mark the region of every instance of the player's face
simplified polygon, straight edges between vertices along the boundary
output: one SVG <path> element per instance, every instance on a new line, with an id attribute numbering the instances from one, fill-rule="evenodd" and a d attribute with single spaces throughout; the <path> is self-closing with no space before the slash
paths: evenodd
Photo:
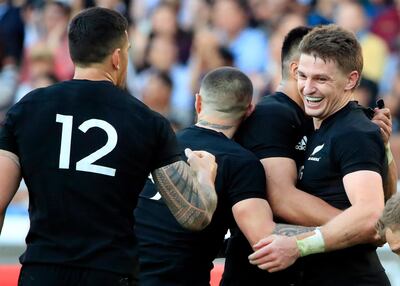
<path id="1" fill-rule="evenodd" d="M 395 230 L 393 230 L 389 228 L 386 229 L 386 239 L 392 251 L 398 255 L 400 255 L 400 227 Z"/>
<path id="2" fill-rule="evenodd" d="M 298 74 L 298 88 L 303 100 L 306 114 L 307 114 L 315 118 L 320 122 L 336 112 L 346 105 L 351 100 L 351 92 L 345 92 L 345 88 L 348 83 L 348 77 L 339 69 L 334 61 L 325 61 L 320 58 L 305 54 L 300 56 L 297 74 Z"/>
<path id="3" fill-rule="evenodd" d="M 120 60 L 120 66 L 118 80 L 117 85 L 120 87 L 124 88 L 125 86 L 127 74 L 127 70 L 129 54 L 130 43 L 129 41 L 127 32 L 125 32 L 126 36 L 126 39 L 122 48 L 121 47 Z"/>

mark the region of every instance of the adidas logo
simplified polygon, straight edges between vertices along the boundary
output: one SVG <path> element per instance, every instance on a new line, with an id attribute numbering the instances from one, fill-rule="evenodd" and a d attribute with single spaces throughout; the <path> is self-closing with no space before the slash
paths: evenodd
<path id="1" fill-rule="evenodd" d="M 304 136 L 303 137 L 298 143 L 295 147 L 295 149 L 301 151 L 305 151 L 307 143 L 307 138 L 308 137 Z"/>

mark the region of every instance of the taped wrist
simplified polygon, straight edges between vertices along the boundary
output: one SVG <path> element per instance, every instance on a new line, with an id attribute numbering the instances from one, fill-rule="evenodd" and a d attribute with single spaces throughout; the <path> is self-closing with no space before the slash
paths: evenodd
<path id="1" fill-rule="evenodd" d="M 323 236 L 318 227 L 314 231 L 314 235 L 308 237 L 300 240 L 296 240 L 297 246 L 300 252 L 301 257 L 306 256 L 311 254 L 320 253 L 325 251 L 325 244 Z"/>
<path id="2" fill-rule="evenodd" d="M 390 143 L 386 143 L 388 144 L 385 147 L 385 152 L 387 159 L 388 165 L 390 165 L 392 163 L 393 159 L 393 155 L 391 151 Z"/>

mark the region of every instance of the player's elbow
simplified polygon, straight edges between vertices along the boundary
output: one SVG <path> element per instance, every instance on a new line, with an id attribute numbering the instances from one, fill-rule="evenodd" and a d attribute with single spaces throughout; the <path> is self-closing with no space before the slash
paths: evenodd
<path id="1" fill-rule="evenodd" d="M 182 220 L 178 219 L 178 222 L 185 228 L 189 230 L 195 231 L 199 231 L 205 228 L 211 223 L 213 215 L 216 209 L 217 205 L 217 197 L 215 193 L 210 195 L 209 199 L 202 206 L 198 206 L 190 209 L 191 215 L 185 215 L 186 219 Z"/>
<path id="2" fill-rule="evenodd" d="M 372 239 L 375 237 L 376 233 L 376 226 L 377 222 L 380 217 L 383 210 L 383 208 L 379 208 L 375 207 L 376 208 L 367 208 L 369 209 L 364 218 L 363 229 L 361 230 L 363 234 L 364 235 Z"/>
<path id="3" fill-rule="evenodd" d="M 213 216 L 208 213 L 204 212 L 202 212 L 195 215 L 194 215 L 193 219 L 179 222 L 179 219 L 178 221 L 181 225 L 183 227 L 191 231 L 200 231 L 204 229 L 211 223 L 212 217 Z"/>

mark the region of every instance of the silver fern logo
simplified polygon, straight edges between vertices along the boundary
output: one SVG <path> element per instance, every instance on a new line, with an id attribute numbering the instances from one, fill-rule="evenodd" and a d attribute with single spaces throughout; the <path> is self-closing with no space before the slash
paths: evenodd
<path id="1" fill-rule="evenodd" d="M 308 159 L 309 160 L 313 161 L 317 161 L 317 162 L 319 161 L 321 157 L 312 157 L 316 154 L 323 149 L 324 145 L 324 144 L 320 145 L 319 145 L 315 147 L 312 153 Z"/>

